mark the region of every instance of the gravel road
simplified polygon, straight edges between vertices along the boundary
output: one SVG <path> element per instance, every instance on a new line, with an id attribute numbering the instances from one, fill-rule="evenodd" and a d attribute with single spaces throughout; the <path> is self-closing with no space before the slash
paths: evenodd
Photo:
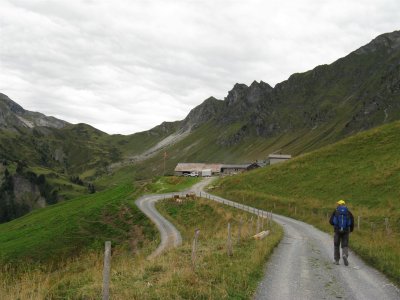
<path id="1" fill-rule="evenodd" d="M 376 270 L 368 266 L 356 255 L 350 251 L 348 267 L 344 266 L 341 259 L 340 265 L 333 265 L 333 235 L 329 235 L 306 223 L 282 216 L 274 215 L 274 220 L 284 227 L 285 234 L 283 239 L 273 254 L 266 266 L 265 275 L 256 292 L 255 299 L 358 299 L 366 300 L 400 299 L 400 292 L 386 277 Z"/>
<path id="2" fill-rule="evenodd" d="M 349 267 L 344 266 L 341 259 L 340 265 L 333 265 L 333 234 L 327 234 L 306 223 L 282 216 L 273 214 L 273 220 L 284 227 L 284 237 L 269 260 L 265 268 L 265 274 L 255 294 L 254 299 L 288 300 L 299 299 L 338 299 L 383 300 L 400 299 L 400 290 L 395 286 L 381 273 L 365 264 L 357 255 L 349 250 Z M 257 214 L 265 214 L 266 212 L 206 193 L 202 190 L 213 179 L 208 179 L 193 187 L 197 194 L 215 201 Z"/>
<path id="3" fill-rule="evenodd" d="M 166 219 L 155 209 L 155 204 L 156 202 L 165 198 L 171 198 L 175 194 L 161 194 L 159 195 L 146 195 L 136 200 L 135 202 L 139 209 L 148 217 L 149 217 L 156 226 L 160 233 L 161 238 L 161 242 L 157 249 L 149 256 L 150 259 L 155 257 L 161 254 L 165 250 L 172 247 L 176 247 L 182 244 L 182 239 L 179 231 Z"/>
<path id="4" fill-rule="evenodd" d="M 274 214 L 272 219 L 284 227 L 284 237 L 272 255 L 265 268 L 265 275 L 256 292 L 254 299 L 277 299 L 281 300 L 290 299 L 338 299 L 383 300 L 400 299 L 400 291 L 381 273 L 365 264 L 357 255 L 350 251 L 349 266 L 333 264 L 333 236 L 325 233 L 306 223 L 282 216 Z M 144 196 L 136 201 L 137 206 L 156 224 L 161 233 L 161 244 L 151 256 L 157 256 L 166 248 L 180 245 L 182 241 L 179 233 L 174 226 L 157 212 L 154 207 L 154 203 L 161 199 L 172 197 L 172 194 Z M 203 188 L 211 182 L 214 178 L 208 178 L 193 186 L 190 190 L 200 196 L 243 210 L 260 214 L 267 213 L 245 205 L 241 204 L 204 192 Z"/>

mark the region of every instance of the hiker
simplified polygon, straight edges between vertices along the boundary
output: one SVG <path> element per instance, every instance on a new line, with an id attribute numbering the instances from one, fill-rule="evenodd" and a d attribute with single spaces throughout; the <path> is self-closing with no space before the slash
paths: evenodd
<path id="1" fill-rule="evenodd" d="M 342 249 L 342 256 L 345 266 L 348 266 L 348 250 L 349 236 L 350 232 L 353 232 L 354 226 L 354 219 L 352 214 L 345 205 L 345 201 L 340 199 L 337 203 L 337 207 L 332 214 L 330 218 L 329 222 L 334 228 L 334 256 L 335 264 L 339 266 L 340 252 L 340 244 Z"/>

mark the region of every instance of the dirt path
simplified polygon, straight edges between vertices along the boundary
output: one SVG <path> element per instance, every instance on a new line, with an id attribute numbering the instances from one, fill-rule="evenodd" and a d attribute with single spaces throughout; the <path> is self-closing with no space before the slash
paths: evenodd
<path id="1" fill-rule="evenodd" d="M 276 222 L 283 226 L 285 234 L 283 239 L 275 250 L 265 268 L 265 275 L 258 288 L 254 298 L 259 299 L 339 299 L 360 299 L 383 300 L 400 299 L 400 291 L 381 273 L 365 264 L 357 255 L 350 251 L 348 268 L 342 264 L 338 266 L 333 264 L 333 240 L 331 235 L 325 233 L 306 223 L 282 216 L 274 214 L 273 217 Z M 180 245 L 182 241 L 179 233 L 174 226 L 157 212 L 154 207 L 154 202 L 167 197 L 172 197 L 173 194 L 144 196 L 135 202 L 138 206 L 157 226 L 161 233 L 161 244 L 151 256 L 153 257 L 158 255 L 167 248 Z M 245 205 L 206 193 L 202 189 L 214 179 L 208 178 L 195 185 L 190 190 L 198 195 L 233 207 L 257 214 L 266 213 Z"/>
<path id="2" fill-rule="evenodd" d="M 400 299 L 400 291 L 381 273 L 367 265 L 354 253 L 350 250 L 349 267 L 344 266 L 342 262 L 338 266 L 333 264 L 333 236 L 325 233 L 306 223 L 282 216 L 273 214 L 273 220 L 284 227 L 284 237 L 274 252 L 265 268 L 265 274 L 256 292 L 254 299 L 277 299 L 281 300 L 302 299 L 338 299 L 383 300 Z M 260 214 L 266 212 L 206 193 L 202 190 L 211 180 L 200 182 L 195 188 L 198 194 L 215 201 L 247 211 Z"/>
<path id="3" fill-rule="evenodd" d="M 340 265 L 333 265 L 333 237 L 306 223 L 282 216 L 274 215 L 274 220 L 283 226 L 285 233 L 284 237 L 267 264 L 265 270 L 265 275 L 255 295 L 255 299 L 358 299 L 362 300 L 369 299 L 400 299 L 400 292 L 386 277 L 376 270 L 366 265 L 357 255 L 350 251 L 349 266 L 344 266 L 342 260 Z"/>
<path id="4" fill-rule="evenodd" d="M 162 216 L 155 208 L 155 203 L 160 200 L 173 197 L 174 194 L 162 194 L 158 195 L 146 195 L 136 200 L 135 202 L 139 209 L 148 217 L 154 222 L 156 226 L 160 233 L 161 242 L 157 249 L 148 257 L 153 258 L 161 254 L 164 250 L 181 245 L 182 239 L 179 231 L 175 227 L 175 226 Z"/>
<path id="5" fill-rule="evenodd" d="M 149 257 L 150 259 L 155 257 L 159 255 L 164 251 L 170 248 L 178 246 L 182 244 L 182 238 L 180 233 L 172 223 L 165 218 L 156 210 L 155 205 L 157 201 L 172 197 L 177 194 L 185 194 L 188 192 L 186 191 L 172 193 L 152 195 L 145 195 L 136 200 L 135 203 L 138 207 L 156 226 L 160 233 L 161 241 L 160 245 L 157 248 Z M 202 181 L 189 189 L 192 192 L 196 192 L 196 194 L 200 194 L 205 186 L 209 184 L 212 178 L 207 178 Z"/>

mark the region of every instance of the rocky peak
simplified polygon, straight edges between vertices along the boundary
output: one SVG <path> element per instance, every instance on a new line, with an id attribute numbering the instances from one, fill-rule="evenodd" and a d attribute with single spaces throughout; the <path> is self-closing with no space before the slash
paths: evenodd
<path id="1" fill-rule="evenodd" d="M 362 54 L 371 53 L 376 51 L 380 49 L 385 49 L 389 51 L 398 50 L 400 49 L 400 31 L 393 31 L 395 32 L 387 33 L 380 35 L 371 41 L 371 42 L 355 51 L 353 52 L 356 54 Z"/>
<path id="2" fill-rule="evenodd" d="M 18 104 L 5 95 L 0 93 L 0 127 L 12 129 L 16 127 L 34 128 L 40 126 L 55 128 L 62 128 L 70 124 L 65 121 L 52 117 L 47 116 L 41 113 L 28 111 L 24 109 Z"/>
<path id="3" fill-rule="evenodd" d="M 260 99 L 264 98 L 267 94 L 273 90 L 273 88 L 268 84 L 262 81 L 261 80 L 259 84 L 257 81 L 253 81 L 248 90 L 246 97 L 247 102 L 252 104 L 257 103 Z"/>
<path id="4" fill-rule="evenodd" d="M 184 128 L 189 129 L 194 128 L 210 120 L 216 116 L 219 112 L 222 105 L 223 101 L 217 99 L 213 97 L 208 97 L 203 103 L 192 109 L 188 115 L 184 120 Z"/>
<path id="5" fill-rule="evenodd" d="M 247 94 L 247 91 L 249 87 L 247 85 L 243 84 L 236 83 L 231 91 L 229 91 L 227 96 L 225 99 L 226 102 L 228 106 L 231 106 L 237 103 L 242 99 L 246 99 L 245 98 Z"/>
<path id="6" fill-rule="evenodd" d="M 250 104 L 254 104 L 258 102 L 262 99 L 266 97 L 266 95 L 270 93 L 273 89 L 270 85 L 262 81 L 258 82 L 254 80 L 250 86 L 243 84 L 235 84 L 232 90 L 228 92 L 228 94 L 225 100 L 227 106 L 232 106 L 238 103 L 245 103 L 246 105 Z"/>
<path id="7" fill-rule="evenodd" d="M 4 103 L 11 111 L 11 112 L 16 113 L 24 113 L 25 110 L 18 104 L 10 99 L 9 97 L 4 94 L 0 93 L 0 101 Z"/>

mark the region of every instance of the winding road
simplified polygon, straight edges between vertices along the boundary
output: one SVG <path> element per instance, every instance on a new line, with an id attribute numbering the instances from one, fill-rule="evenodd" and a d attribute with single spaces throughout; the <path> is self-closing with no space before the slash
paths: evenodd
<path id="1" fill-rule="evenodd" d="M 333 240 L 332 236 L 317 229 L 309 224 L 279 215 L 273 214 L 273 220 L 284 227 L 284 237 L 270 258 L 265 268 L 265 275 L 258 287 L 254 299 L 277 299 L 281 300 L 290 299 L 347 299 L 396 300 L 400 299 L 400 290 L 394 285 L 381 273 L 365 264 L 357 255 L 350 251 L 349 266 L 345 267 L 342 263 L 338 266 L 333 264 Z M 165 249 L 180 245 L 182 241 L 179 233 L 174 226 L 157 212 L 153 206 L 156 201 L 174 195 L 172 194 L 144 196 L 135 202 L 138 206 L 157 226 L 161 233 L 161 244 L 151 256 L 159 255 Z M 203 192 L 204 187 L 210 183 L 213 178 L 208 178 L 193 186 L 190 190 L 203 197 L 256 214 L 264 214 L 267 212 Z"/>
<path id="2" fill-rule="evenodd" d="M 160 233 L 161 242 L 157 249 L 147 258 L 151 259 L 159 255 L 164 251 L 172 247 L 176 247 L 182 244 L 182 240 L 180 232 L 176 229 L 174 225 L 161 215 L 155 208 L 155 203 L 160 200 L 173 197 L 174 193 L 172 194 L 146 195 L 139 198 L 135 202 L 138 207 L 156 226 Z"/>

